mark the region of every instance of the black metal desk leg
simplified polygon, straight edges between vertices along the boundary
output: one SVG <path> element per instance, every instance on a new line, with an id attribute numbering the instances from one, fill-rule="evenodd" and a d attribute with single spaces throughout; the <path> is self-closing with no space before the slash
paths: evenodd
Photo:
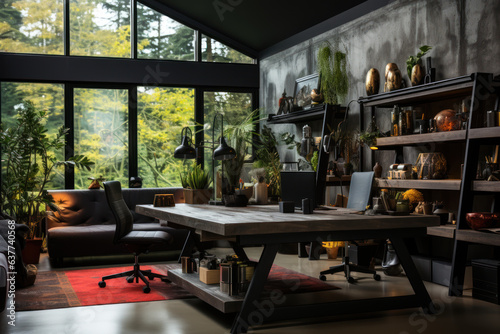
<path id="1" fill-rule="evenodd" d="M 432 314 L 435 313 L 434 305 L 417 270 L 409 253 L 404 242 L 401 238 L 390 238 L 391 241 L 396 251 L 398 257 L 405 271 L 407 277 L 415 293 L 424 312 Z"/>
<path id="2" fill-rule="evenodd" d="M 266 316 L 272 314 L 273 305 L 268 309 L 260 311 L 258 301 L 264 286 L 278 250 L 279 248 L 279 244 L 266 244 L 256 268 L 243 302 L 241 309 L 234 322 L 230 333 L 235 334 L 246 333 L 249 326 L 260 325 L 264 320 Z"/>
<path id="3" fill-rule="evenodd" d="M 181 257 L 186 256 L 191 256 L 194 248 L 197 248 L 199 252 L 203 252 L 205 250 L 204 249 L 199 239 L 199 236 L 193 231 L 189 231 L 188 236 L 187 236 L 182 250 L 180 255 L 178 259 L 178 263 L 181 263 Z"/>
<path id="4" fill-rule="evenodd" d="M 246 253 L 242 247 L 236 242 L 230 242 L 231 246 L 233 249 L 235 253 L 241 261 L 249 261 L 248 257 Z"/>

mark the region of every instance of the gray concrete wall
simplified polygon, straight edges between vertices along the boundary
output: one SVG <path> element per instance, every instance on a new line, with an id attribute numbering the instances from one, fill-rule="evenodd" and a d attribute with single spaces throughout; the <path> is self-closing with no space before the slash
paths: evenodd
<path id="1" fill-rule="evenodd" d="M 365 77 L 368 70 L 373 67 L 378 69 L 381 74 L 381 86 L 383 86 L 383 74 L 387 63 L 392 62 L 396 63 L 403 74 L 403 78 L 408 82 L 406 71 L 406 60 L 409 55 L 415 55 L 421 45 L 430 45 L 434 47 L 429 54 L 432 58 L 433 65 L 437 70 L 436 79 L 440 80 L 477 72 L 490 72 L 496 75 L 500 73 L 500 0 L 401 0 L 393 2 L 382 8 L 279 53 L 260 60 L 260 103 L 264 114 L 276 113 L 280 96 L 284 89 L 289 95 L 293 95 L 294 83 L 297 78 L 316 72 L 316 53 L 323 41 L 338 42 L 346 47 L 348 54 L 350 87 L 347 99 L 342 104 L 365 95 Z M 358 126 L 359 108 L 358 103 L 353 103 L 349 115 L 349 127 L 354 128 Z M 272 127 L 276 133 L 295 131 L 297 140 L 301 138 L 300 128 L 292 125 L 281 125 Z M 283 148 L 280 150 L 282 161 L 296 159 L 295 153 Z M 381 156 L 380 159 L 391 160 L 391 156 Z M 364 166 L 365 170 L 370 166 Z"/>

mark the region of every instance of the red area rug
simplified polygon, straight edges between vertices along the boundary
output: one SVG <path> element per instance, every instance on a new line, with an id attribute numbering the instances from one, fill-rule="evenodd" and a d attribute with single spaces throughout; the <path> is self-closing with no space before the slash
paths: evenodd
<path id="1" fill-rule="evenodd" d="M 142 292 L 143 283 L 127 283 L 125 278 L 106 280 L 106 288 L 99 288 L 98 283 L 103 275 L 104 276 L 130 270 L 132 266 L 122 267 L 61 271 L 39 272 L 35 283 L 32 287 L 16 290 L 16 311 L 38 310 L 82 306 L 125 303 L 178 299 L 194 297 L 189 293 L 175 284 L 162 282 L 159 278 L 150 282 L 151 292 L 147 294 Z M 270 291 L 274 289 L 278 289 L 286 293 L 300 293 L 339 289 L 334 286 L 316 279 L 279 266 L 273 265 L 264 290 Z M 141 266 L 141 269 L 148 269 L 161 274 L 167 274 L 167 265 L 154 265 L 152 266 Z"/>

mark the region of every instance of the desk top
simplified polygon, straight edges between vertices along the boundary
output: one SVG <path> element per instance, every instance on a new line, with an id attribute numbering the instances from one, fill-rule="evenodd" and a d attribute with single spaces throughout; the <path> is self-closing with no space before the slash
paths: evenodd
<path id="1" fill-rule="evenodd" d="M 292 233 L 326 231 L 352 231 L 386 229 L 414 228 L 435 226 L 439 225 L 439 217 L 435 216 L 413 215 L 403 216 L 371 215 L 364 215 L 352 210 L 341 208 L 334 210 L 325 209 L 321 210 L 315 210 L 313 214 L 305 215 L 300 211 L 293 213 L 280 213 L 278 205 L 273 205 L 238 207 L 232 207 L 205 205 L 176 204 L 176 207 L 153 207 L 153 205 L 137 205 L 135 211 L 140 214 L 156 218 L 199 230 L 225 236 L 254 235 L 280 233 Z"/>

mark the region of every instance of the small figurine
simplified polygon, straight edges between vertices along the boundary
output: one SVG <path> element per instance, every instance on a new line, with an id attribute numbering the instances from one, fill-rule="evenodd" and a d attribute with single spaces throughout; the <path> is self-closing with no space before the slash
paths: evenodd
<path id="1" fill-rule="evenodd" d="M 102 188 L 102 185 L 100 183 L 100 182 L 104 182 L 106 179 L 102 177 L 102 174 L 99 178 L 89 177 L 87 178 L 92 181 L 88 189 L 98 189 Z"/>

